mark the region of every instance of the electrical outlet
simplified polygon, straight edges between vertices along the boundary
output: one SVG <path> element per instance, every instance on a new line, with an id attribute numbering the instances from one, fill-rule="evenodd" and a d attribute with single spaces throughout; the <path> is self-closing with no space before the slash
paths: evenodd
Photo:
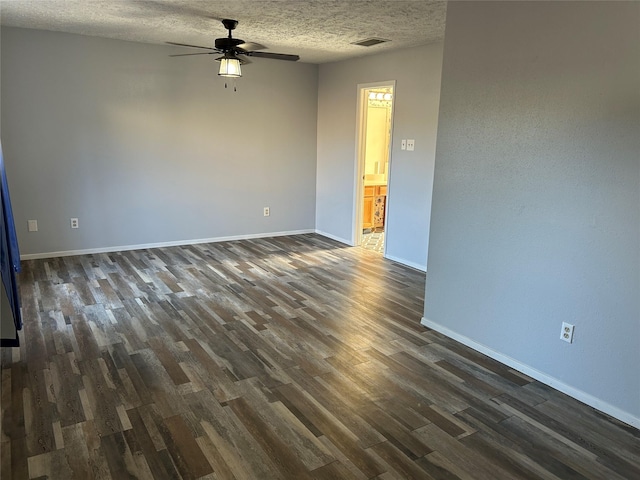
<path id="1" fill-rule="evenodd" d="M 73 229 L 78 229 L 79 227 L 79 222 L 78 218 L 71 218 L 70 221 L 72 230 Z"/>
<path id="2" fill-rule="evenodd" d="M 407 146 L 407 141 L 406 139 L 402 139 L 401 142 L 401 150 L 406 150 Z"/>
<path id="3" fill-rule="evenodd" d="M 266 217 L 270 216 L 270 208 L 268 207 L 264 207 L 263 211 L 263 215 Z"/>
<path id="4" fill-rule="evenodd" d="M 408 139 L 407 142 L 407 150 L 410 151 L 414 151 L 415 147 L 415 140 L 413 139 Z"/>
<path id="5" fill-rule="evenodd" d="M 562 323 L 561 340 L 562 340 L 568 343 L 572 343 L 573 341 L 574 329 L 574 325 L 569 324 L 565 322 Z"/>
<path id="6" fill-rule="evenodd" d="M 31 232 L 37 232 L 38 230 L 38 225 L 37 220 L 28 220 L 28 231 Z"/>

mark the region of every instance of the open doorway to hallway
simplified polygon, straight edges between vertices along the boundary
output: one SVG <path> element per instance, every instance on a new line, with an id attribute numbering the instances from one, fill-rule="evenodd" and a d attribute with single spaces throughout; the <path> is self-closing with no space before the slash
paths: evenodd
<path id="1" fill-rule="evenodd" d="M 356 216 L 356 238 L 361 238 L 358 244 L 365 248 L 384 254 L 384 248 L 387 220 L 388 186 L 393 118 L 393 106 L 394 82 L 377 84 L 359 85 L 359 104 L 358 127 L 359 136 L 358 153 L 359 174 L 357 177 L 360 184 L 358 199 L 361 209 L 360 215 Z"/>

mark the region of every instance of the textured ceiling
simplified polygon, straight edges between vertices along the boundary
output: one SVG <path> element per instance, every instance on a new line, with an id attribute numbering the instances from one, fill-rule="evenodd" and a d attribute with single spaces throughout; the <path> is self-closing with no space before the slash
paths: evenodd
<path id="1" fill-rule="evenodd" d="M 141 42 L 161 44 L 167 41 L 207 46 L 212 46 L 215 38 L 226 36 L 226 31 L 219 21 L 223 18 L 231 18 L 240 21 L 233 37 L 266 45 L 266 52 L 298 54 L 303 62 L 322 63 L 430 43 L 443 39 L 446 9 L 446 2 L 421 0 L 154 0 L 0 0 L 0 23 L 5 26 L 41 29 Z M 350 43 L 373 37 L 386 39 L 390 42 L 370 47 L 357 46 Z M 176 53 L 191 53 L 190 49 L 176 47 Z"/>

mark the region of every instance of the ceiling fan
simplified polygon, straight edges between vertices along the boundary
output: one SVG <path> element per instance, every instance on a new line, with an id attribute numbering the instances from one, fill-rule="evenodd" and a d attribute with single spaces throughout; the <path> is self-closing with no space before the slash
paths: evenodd
<path id="1" fill-rule="evenodd" d="M 246 57 L 251 56 L 256 57 L 292 61 L 300 60 L 298 55 L 264 52 L 258 51 L 268 48 L 263 45 L 257 43 L 249 42 L 232 37 L 232 32 L 236 27 L 239 21 L 230 19 L 223 19 L 222 23 L 229 33 L 227 37 L 215 39 L 214 47 L 208 47 L 172 42 L 166 42 L 167 44 L 210 50 L 206 52 L 169 55 L 171 56 L 180 56 L 199 55 L 222 54 L 222 56 L 214 60 L 221 62 L 220 69 L 218 75 L 226 77 L 242 77 L 240 65 L 250 63 Z"/>

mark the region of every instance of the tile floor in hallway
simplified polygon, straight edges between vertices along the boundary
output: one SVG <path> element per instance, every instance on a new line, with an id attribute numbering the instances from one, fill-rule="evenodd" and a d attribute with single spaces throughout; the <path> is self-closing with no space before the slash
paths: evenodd
<path id="1" fill-rule="evenodd" d="M 375 231 L 364 233 L 361 245 L 363 248 L 376 251 L 382 254 L 384 253 L 384 230 L 379 231 Z"/>

